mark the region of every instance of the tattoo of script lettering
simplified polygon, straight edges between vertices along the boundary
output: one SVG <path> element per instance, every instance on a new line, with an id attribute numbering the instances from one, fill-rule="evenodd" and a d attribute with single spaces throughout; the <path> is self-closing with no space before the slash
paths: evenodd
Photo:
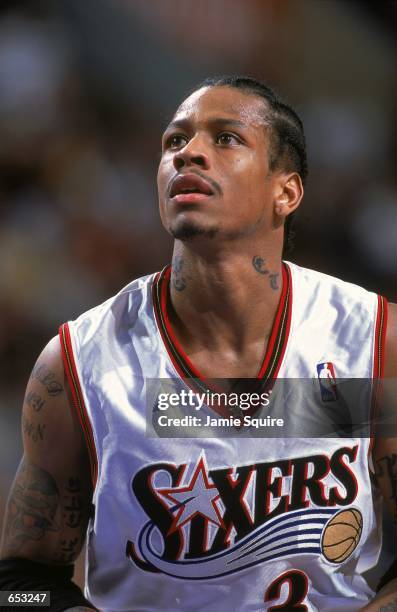
<path id="1" fill-rule="evenodd" d="M 264 259 L 258 255 L 255 255 L 252 260 L 252 264 L 255 270 L 260 274 L 264 276 L 268 276 L 271 289 L 275 290 L 279 290 L 279 273 L 271 273 L 269 269 L 267 269 L 265 259 Z"/>
<path id="2" fill-rule="evenodd" d="M 66 489 L 66 493 L 64 496 L 63 513 L 63 517 L 67 526 L 73 528 L 79 527 L 83 517 L 83 500 L 81 496 L 81 488 L 80 479 L 77 477 L 69 477 Z"/>
<path id="3" fill-rule="evenodd" d="M 178 291 L 183 291 L 186 287 L 187 282 L 186 277 L 182 275 L 182 271 L 184 263 L 182 256 L 174 256 L 172 264 L 172 283 L 174 288 Z"/>
<path id="4" fill-rule="evenodd" d="M 63 391 L 63 387 L 60 382 L 56 380 L 56 375 L 44 364 L 37 364 L 33 369 L 31 377 L 39 381 L 46 387 L 47 391 L 50 396 L 56 396 L 60 395 Z"/>
<path id="5" fill-rule="evenodd" d="M 80 537 L 76 537 L 72 539 L 61 539 L 59 546 L 59 550 L 55 553 L 54 557 L 54 561 L 62 563 L 69 563 L 75 560 L 77 556 L 80 549 Z"/>
<path id="6" fill-rule="evenodd" d="M 81 526 L 83 519 L 83 509 L 84 505 L 81 493 L 81 483 L 79 477 L 70 476 L 68 479 L 62 498 L 62 523 L 70 528 L 75 529 Z M 54 555 L 54 561 L 61 563 L 69 563 L 75 560 L 80 550 L 83 539 L 79 530 L 75 537 L 62 538 L 58 544 L 57 550 Z"/>
<path id="7" fill-rule="evenodd" d="M 29 391 L 26 395 L 25 397 L 25 401 L 28 406 L 32 408 L 35 412 L 39 412 L 44 406 L 45 405 L 45 401 L 41 398 L 41 396 L 33 391 Z"/>
<path id="8" fill-rule="evenodd" d="M 22 420 L 22 425 L 24 433 L 31 438 L 33 442 L 37 442 L 39 440 L 43 440 L 44 434 L 45 425 L 40 423 L 36 424 L 28 419 L 24 414 Z"/>
<path id="9" fill-rule="evenodd" d="M 59 501 L 59 492 L 54 479 L 48 472 L 36 466 L 24 458 L 18 471 L 11 493 L 8 504 L 5 526 L 5 549 L 7 555 L 17 554 L 23 544 L 29 541 L 38 541 L 44 538 L 47 531 L 59 531 L 59 526 L 55 519 Z"/>

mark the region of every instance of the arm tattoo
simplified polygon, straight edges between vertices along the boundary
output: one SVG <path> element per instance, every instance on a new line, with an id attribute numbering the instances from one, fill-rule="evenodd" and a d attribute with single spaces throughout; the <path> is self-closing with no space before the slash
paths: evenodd
<path id="1" fill-rule="evenodd" d="M 34 378 L 43 384 L 46 388 L 49 395 L 54 397 L 60 395 L 63 391 L 63 387 L 60 382 L 56 380 L 56 375 L 44 364 L 37 364 L 33 369 L 31 377 Z"/>
<path id="2" fill-rule="evenodd" d="M 62 521 L 63 525 L 69 528 L 67 537 L 62 538 L 58 544 L 57 549 L 53 557 L 54 562 L 63 563 L 71 563 L 76 559 L 81 549 L 84 539 L 84 520 L 86 517 L 84 500 L 81 494 L 82 490 L 81 482 L 79 477 L 69 477 L 62 498 Z M 76 531 L 70 531 L 71 529 Z"/>
<path id="3" fill-rule="evenodd" d="M 258 255 L 255 255 L 252 260 L 252 264 L 255 270 L 260 274 L 264 276 L 268 276 L 271 289 L 275 290 L 279 290 L 279 273 L 271 273 L 269 269 L 266 266 L 266 262 L 263 258 Z"/>
<path id="4" fill-rule="evenodd" d="M 8 555 L 17 554 L 22 545 L 29 541 L 37 541 L 43 539 L 46 533 L 50 531 L 59 531 L 59 526 L 55 519 L 56 514 L 59 503 L 59 492 L 54 479 L 49 473 L 23 458 L 15 480 L 8 504 L 5 526 L 5 545 Z"/>
<path id="5" fill-rule="evenodd" d="M 59 550 L 55 553 L 54 557 L 54 561 L 57 561 L 61 563 L 70 563 L 74 561 L 78 554 L 80 549 L 80 537 L 76 537 L 72 539 L 63 539 L 60 541 Z"/>
<path id="6" fill-rule="evenodd" d="M 44 439 L 44 433 L 45 425 L 40 423 L 36 424 L 28 419 L 24 414 L 22 417 L 22 424 L 23 432 L 34 442 Z"/>
<path id="7" fill-rule="evenodd" d="M 28 406 L 32 408 L 35 412 L 38 412 L 44 407 L 45 403 L 44 399 L 41 398 L 41 396 L 33 391 L 29 391 L 26 395 L 25 397 L 25 401 Z"/>
<path id="8" fill-rule="evenodd" d="M 70 477 L 66 489 L 66 493 L 64 497 L 65 502 L 63 506 L 63 518 L 67 526 L 71 528 L 76 528 L 81 524 L 83 517 L 83 500 L 80 494 L 81 490 L 80 479 L 76 477 L 77 478 Z"/>
<path id="9" fill-rule="evenodd" d="M 186 277 L 182 275 L 182 270 L 184 263 L 183 258 L 177 255 L 173 258 L 172 265 L 172 283 L 174 288 L 178 291 L 183 291 L 186 287 L 187 284 Z"/>

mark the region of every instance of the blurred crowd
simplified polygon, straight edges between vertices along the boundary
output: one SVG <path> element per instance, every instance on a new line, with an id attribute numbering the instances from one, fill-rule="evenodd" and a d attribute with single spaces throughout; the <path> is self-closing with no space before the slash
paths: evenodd
<path id="1" fill-rule="evenodd" d="M 172 242 L 159 225 L 155 182 L 161 131 L 176 105 L 195 84 L 214 73 L 246 73 L 272 84 L 299 111 L 305 123 L 309 158 L 308 190 L 296 226 L 296 247 L 290 258 L 303 265 L 334 274 L 397 300 L 397 138 L 396 37 L 357 3 L 276 0 L 235 2 L 216 0 L 197 3 L 192 0 L 115 0 L 15 1 L 0 8 L 0 425 L 1 429 L 0 520 L 4 501 L 1 492 L 8 488 L 22 449 L 17 433 L 24 387 L 35 358 L 48 339 L 57 333 L 58 325 L 106 299 L 135 277 L 160 269 L 170 258 Z"/>

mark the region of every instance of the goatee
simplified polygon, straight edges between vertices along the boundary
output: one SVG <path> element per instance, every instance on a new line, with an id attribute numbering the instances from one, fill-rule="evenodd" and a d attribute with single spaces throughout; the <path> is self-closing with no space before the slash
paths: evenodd
<path id="1" fill-rule="evenodd" d="M 207 229 L 193 223 L 183 223 L 174 227 L 170 227 L 170 233 L 174 238 L 182 241 L 192 239 L 198 237 L 206 237 L 211 239 L 215 237 L 219 230 L 215 228 Z"/>

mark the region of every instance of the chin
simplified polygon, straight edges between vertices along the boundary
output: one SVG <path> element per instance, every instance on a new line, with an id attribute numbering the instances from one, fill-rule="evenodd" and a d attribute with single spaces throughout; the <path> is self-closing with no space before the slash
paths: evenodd
<path id="1" fill-rule="evenodd" d="M 186 240 L 190 240 L 195 238 L 202 237 L 211 239 L 215 237 L 218 233 L 218 228 L 211 227 L 206 227 L 198 223 L 193 222 L 185 220 L 181 222 L 177 222 L 170 225 L 169 230 L 171 234 L 174 238 L 182 241 Z"/>

